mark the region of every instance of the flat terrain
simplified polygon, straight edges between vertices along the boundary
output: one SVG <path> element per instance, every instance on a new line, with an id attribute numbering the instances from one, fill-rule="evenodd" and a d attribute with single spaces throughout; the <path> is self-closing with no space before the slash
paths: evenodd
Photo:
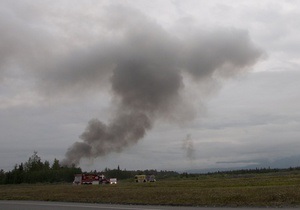
<path id="1" fill-rule="evenodd" d="M 0 201 L 0 209 L 11 210 L 21 209 L 40 210 L 81 210 L 90 209 L 113 210 L 224 210 L 223 207 L 213 207 L 215 208 L 207 207 L 192 207 L 182 206 L 178 207 L 170 206 L 154 206 L 146 205 L 148 206 L 138 205 L 128 205 L 106 204 L 95 204 L 79 203 L 57 202 L 33 201 Z M 226 208 L 225 210 L 242 210 L 246 208 L 241 207 L 236 207 L 234 208 Z M 261 208 L 251 208 L 251 210 L 264 210 Z M 294 210 L 291 208 L 281 208 L 281 210 Z M 279 208 L 267 208 L 267 210 L 276 210 Z"/>
<path id="2" fill-rule="evenodd" d="M 221 206 L 232 207 L 240 206 L 257 207 L 293 207 L 300 206 L 300 176 L 299 172 L 277 172 L 279 173 L 259 174 L 229 175 L 203 175 L 191 178 L 180 178 L 159 181 L 152 183 L 135 183 L 131 181 L 121 181 L 116 185 L 87 185 L 75 186 L 71 184 L 63 184 L 9 185 L 0 185 L 0 200 L 27 200 L 50 201 L 93 203 L 131 204 L 150 205 L 169 205 L 192 206 L 213 206 L 217 207 Z"/>

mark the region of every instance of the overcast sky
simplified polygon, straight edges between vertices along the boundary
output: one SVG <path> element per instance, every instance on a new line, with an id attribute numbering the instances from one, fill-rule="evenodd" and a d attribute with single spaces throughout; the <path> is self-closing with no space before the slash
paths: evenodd
<path id="1" fill-rule="evenodd" d="M 300 156 L 300 58 L 300 2 L 295 0 L 277 1 L 268 0 L 238 1 L 163 0 L 151 1 L 116 0 L 52 1 L 24 0 L 20 1 L 0 0 L 0 169 L 11 170 L 15 164 L 25 162 L 36 150 L 42 159 L 52 161 L 56 158 L 67 163 L 76 163 L 84 170 L 101 170 L 105 168 L 138 169 L 181 170 L 213 168 L 239 167 Z"/>

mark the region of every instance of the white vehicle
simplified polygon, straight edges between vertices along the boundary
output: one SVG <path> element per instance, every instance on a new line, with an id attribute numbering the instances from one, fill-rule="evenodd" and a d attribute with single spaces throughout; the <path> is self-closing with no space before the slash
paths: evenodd
<path id="1" fill-rule="evenodd" d="M 117 178 L 110 178 L 109 182 L 110 180 L 110 184 L 117 184 Z"/>

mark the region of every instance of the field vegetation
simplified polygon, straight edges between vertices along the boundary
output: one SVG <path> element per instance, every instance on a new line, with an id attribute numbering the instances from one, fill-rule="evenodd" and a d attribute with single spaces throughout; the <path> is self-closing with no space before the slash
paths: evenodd
<path id="1" fill-rule="evenodd" d="M 106 168 L 102 171 L 92 171 L 88 173 L 99 173 L 103 174 L 108 178 L 118 178 L 118 184 L 114 185 L 73 185 L 74 174 L 83 172 L 80 168 L 63 166 L 55 159 L 51 165 L 48 161 L 42 161 L 35 151 L 34 153 L 26 162 L 15 166 L 13 170 L 8 172 L 0 171 L 0 199 L 5 200 L 30 200 L 53 201 L 128 204 L 169 205 L 204 206 L 240 206 L 255 207 L 253 206 L 265 207 L 269 206 L 276 207 L 286 206 L 293 207 L 300 207 L 300 168 L 276 169 L 267 168 L 247 170 L 225 171 L 203 174 L 198 174 L 180 173 L 172 171 L 159 171 L 155 170 L 133 171 L 121 170 L 118 165 L 118 169 L 110 169 Z M 155 175 L 158 182 L 135 183 L 133 177 L 138 174 Z"/>
<path id="2" fill-rule="evenodd" d="M 258 174 L 244 174 L 240 175 L 236 174 L 213 174 L 199 175 L 191 177 L 180 177 L 169 179 L 159 180 L 153 183 L 136 183 L 131 179 L 119 181 L 117 185 L 72 185 L 71 183 L 57 184 L 40 184 L 0 185 L 0 198 L 7 200 L 32 200 L 55 201 L 81 202 L 102 203 L 133 204 L 170 205 L 207 206 L 262 206 L 260 207 L 273 206 L 279 207 L 284 206 L 300 206 L 300 171 L 290 171 L 288 172 L 282 172 Z"/>

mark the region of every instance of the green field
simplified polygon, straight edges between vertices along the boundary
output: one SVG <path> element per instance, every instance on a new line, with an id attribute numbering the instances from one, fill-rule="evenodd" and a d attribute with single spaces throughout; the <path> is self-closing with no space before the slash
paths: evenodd
<path id="1" fill-rule="evenodd" d="M 76 186 L 69 184 L 39 184 L 31 185 L 27 184 L 17 185 L 0 185 L 0 199 L 5 200 L 32 200 L 55 201 L 102 203 L 133 204 L 172 205 L 211 206 L 289 206 L 300 206 L 300 176 L 299 172 L 277 172 L 279 173 L 257 174 L 231 175 L 226 174 L 218 175 L 201 175 L 191 178 L 177 178 L 166 180 L 159 180 L 154 183 L 135 183 L 131 180 L 121 181 L 116 185 L 86 185 Z"/>

